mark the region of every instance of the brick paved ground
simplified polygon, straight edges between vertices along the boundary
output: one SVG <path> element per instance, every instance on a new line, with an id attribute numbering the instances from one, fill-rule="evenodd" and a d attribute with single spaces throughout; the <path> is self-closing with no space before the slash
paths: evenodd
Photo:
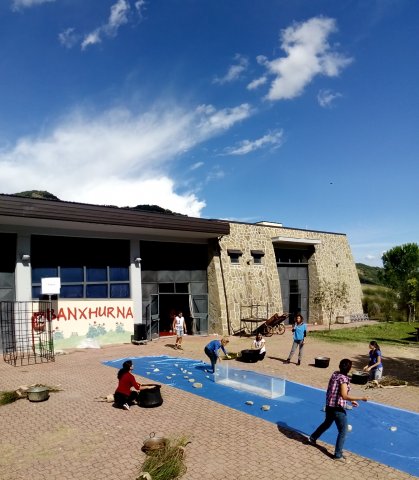
<path id="1" fill-rule="evenodd" d="M 53 363 L 16 367 L 0 362 L 0 390 L 9 390 L 23 384 L 41 383 L 51 385 L 61 384 L 63 391 L 52 394 L 48 402 L 34 403 L 22 400 L 0 408 L 0 480 L 75 480 L 134 480 L 145 457 L 140 448 L 151 431 L 158 436 L 187 435 L 192 442 L 186 447 L 187 472 L 183 480 L 209 480 L 215 478 L 238 480 L 305 479 L 309 480 L 337 478 L 341 480 L 389 479 L 402 480 L 413 477 L 349 452 L 349 464 L 336 464 L 330 457 L 334 447 L 323 443 L 317 448 L 304 444 L 299 434 L 280 429 L 273 424 L 166 385 L 162 386 L 163 406 L 153 409 L 133 408 L 129 411 L 116 410 L 108 403 L 95 402 L 95 398 L 112 393 L 116 385 L 116 370 L 102 365 L 104 360 L 133 356 L 166 354 L 204 360 L 203 347 L 212 338 L 184 337 L 184 352 L 172 350 L 173 339 L 162 339 L 138 346 L 129 344 L 95 349 L 76 350 L 64 355 L 59 355 Z M 250 369 L 281 376 L 313 386 L 324 388 L 332 370 L 344 356 L 351 358 L 360 366 L 366 361 L 368 345 L 335 345 L 308 338 L 304 360 L 301 366 L 283 364 L 291 345 L 291 334 L 287 332 L 282 336 L 267 338 L 268 354 L 263 362 L 245 365 Z M 367 390 L 372 400 L 419 412 L 418 349 L 411 347 L 384 347 L 386 373 L 397 373 L 416 384 L 404 388 Z M 328 355 L 331 359 L 330 369 L 315 369 L 312 364 L 316 355 Z M 230 352 L 250 347 L 251 338 L 231 338 Z M 354 391 L 362 392 L 364 387 L 354 386 Z"/>

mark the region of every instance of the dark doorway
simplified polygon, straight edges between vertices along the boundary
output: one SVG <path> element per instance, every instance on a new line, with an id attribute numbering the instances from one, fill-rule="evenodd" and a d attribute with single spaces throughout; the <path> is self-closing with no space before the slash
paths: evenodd
<path id="1" fill-rule="evenodd" d="M 171 334 L 173 318 L 181 311 L 183 314 L 187 327 L 187 333 L 192 334 L 192 322 L 189 305 L 189 294 L 165 294 L 159 293 L 159 328 L 160 336 L 166 336 Z"/>

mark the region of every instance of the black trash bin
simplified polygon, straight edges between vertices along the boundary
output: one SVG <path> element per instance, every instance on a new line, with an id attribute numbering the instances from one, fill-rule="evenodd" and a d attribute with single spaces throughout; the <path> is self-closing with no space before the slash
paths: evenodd
<path id="1" fill-rule="evenodd" d="M 134 340 L 137 341 L 143 341 L 147 340 L 147 325 L 145 324 L 134 324 Z"/>

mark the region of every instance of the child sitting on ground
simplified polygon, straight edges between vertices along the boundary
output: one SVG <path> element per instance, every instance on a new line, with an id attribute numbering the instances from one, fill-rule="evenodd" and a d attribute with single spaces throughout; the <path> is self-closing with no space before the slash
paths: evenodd
<path id="1" fill-rule="evenodd" d="M 266 352 L 265 340 L 262 335 L 261 333 L 258 333 L 252 345 L 252 349 L 258 349 L 259 351 L 259 356 L 258 360 L 263 360 L 265 356 Z"/>

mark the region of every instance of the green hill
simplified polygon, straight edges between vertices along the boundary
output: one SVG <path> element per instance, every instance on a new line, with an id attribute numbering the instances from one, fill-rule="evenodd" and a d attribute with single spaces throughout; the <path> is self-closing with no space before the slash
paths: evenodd
<path id="1" fill-rule="evenodd" d="M 29 191 L 26 191 L 13 194 L 21 197 L 42 199 L 55 200 L 59 201 L 60 199 L 54 195 L 46 191 L 42 191 L 33 190 Z"/>
<path id="2" fill-rule="evenodd" d="M 29 190 L 31 191 L 27 191 L 16 193 L 14 195 L 27 198 L 43 199 L 60 201 L 60 199 L 54 195 L 46 191 Z M 174 212 L 168 209 L 165 209 L 157 205 L 138 205 L 134 207 L 122 207 L 124 208 L 128 208 L 132 210 L 146 211 L 148 212 L 170 214 L 172 215 L 187 216 L 182 214 Z"/>
<path id="3" fill-rule="evenodd" d="M 383 268 L 370 266 L 360 263 L 356 263 L 356 266 L 359 277 L 361 284 L 376 285 L 384 285 L 380 278 L 380 274 L 383 270 Z"/>

